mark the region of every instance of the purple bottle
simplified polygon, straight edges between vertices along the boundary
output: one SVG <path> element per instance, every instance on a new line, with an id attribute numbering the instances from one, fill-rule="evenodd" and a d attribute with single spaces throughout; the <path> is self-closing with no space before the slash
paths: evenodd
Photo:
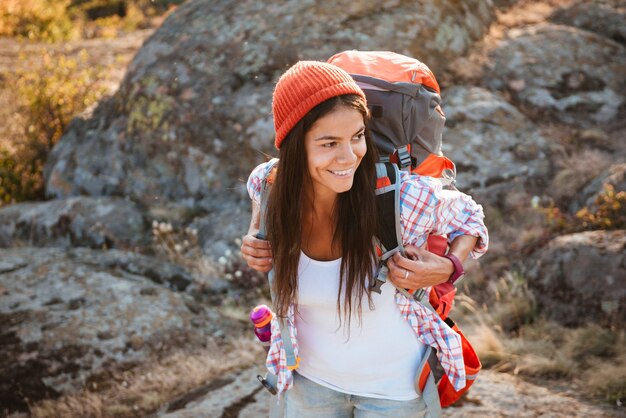
<path id="1" fill-rule="evenodd" d="M 271 319 L 273 318 L 273 314 L 269 307 L 265 305 L 257 305 L 250 313 L 250 319 L 255 327 L 254 332 L 257 337 L 263 344 L 267 348 L 269 348 L 271 337 Z"/>

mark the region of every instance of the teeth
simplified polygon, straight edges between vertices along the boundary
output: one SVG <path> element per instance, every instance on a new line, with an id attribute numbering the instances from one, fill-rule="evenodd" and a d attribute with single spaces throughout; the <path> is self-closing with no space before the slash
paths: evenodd
<path id="1" fill-rule="evenodd" d="M 336 171 L 328 170 L 332 173 L 339 176 L 346 176 L 352 173 L 352 169 L 347 169 L 349 170 Z"/>

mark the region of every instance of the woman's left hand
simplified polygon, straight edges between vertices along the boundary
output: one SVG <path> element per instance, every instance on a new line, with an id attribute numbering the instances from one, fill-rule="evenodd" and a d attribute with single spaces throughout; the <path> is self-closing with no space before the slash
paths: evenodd
<path id="1" fill-rule="evenodd" d="M 405 249 L 406 255 L 411 258 L 404 257 L 399 253 L 394 254 L 387 262 L 389 270 L 389 278 L 392 283 L 398 287 L 415 290 L 435 285 L 447 281 L 454 269 L 452 262 L 446 258 L 442 257 L 423 249 L 408 245 Z"/>

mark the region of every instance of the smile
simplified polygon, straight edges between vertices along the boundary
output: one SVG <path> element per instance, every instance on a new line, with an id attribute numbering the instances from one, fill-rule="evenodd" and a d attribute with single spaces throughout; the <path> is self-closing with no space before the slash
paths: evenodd
<path id="1" fill-rule="evenodd" d="M 329 170 L 328 171 L 333 174 L 337 176 L 341 176 L 342 177 L 351 175 L 353 172 L 354 171 L 353 168 L 349 168 L 351 169 L 337 171 Z"/>

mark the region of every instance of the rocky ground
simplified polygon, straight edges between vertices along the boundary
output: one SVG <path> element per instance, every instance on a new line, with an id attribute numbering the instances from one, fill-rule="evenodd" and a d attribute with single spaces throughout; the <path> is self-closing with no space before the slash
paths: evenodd
<path id="1" fill-rule="evenodd" d="M 577 399 L 575 390 L 566 391 L 548 386 L 541 386 L 526 382 L 514 376 L 487 370 L 482 372 L 468 395 L 457 405 L 444 410 L 443 418 L 488 418 L 511 417 L 528 418 L 533 417 L 579 417 L 616 418 L 626 416 L 626 412 L 603 406 L 591 404 Z M 197 398 L 191 397 L 178 399 L 162 409 L 155 417 L 164 418 L 210 418 L 214 417 L 233 418 L 252 418 L 262 416 L 270 416 L 270 404 L 277 401 L 256 383 L 255 375 L 261 371 L 257 366 L 224 377 L 221 387 L 206 388 L 206 393 Z"/>
<path id="2" fill-rule="evenodd" d="M 447 121 L 444 152 L 458 164 L 460 189 L 472 192 L 485 207 L 492 236 L 491 252 L 470 275 L 472 296 L 480 301 L 503 272 L 522 272 L 541 309 L 573 327 L 583 322 L 625 318 L 626 236 L 623 230 L 576 232 L 554 237 L 530 203 L 558 206 L 571 217 L 582 207 L 592 205 L 607 180 L 618 190 L 626 190 L 626 85 L 626 9 L 619 1 L 477 1 L 470 9 L 452 1 L 423 1 L 416 12 L 411 2 L 337 2 L 337 7 L 322 8 L 299 2 L 267 4 L 261 9 L 255 1 L 237 3 L 194 0 L 179 8 L 156 32 L 142 31 L 112 40 L 87 40 L 51 47 L 71 54 L 87 47 L 94 64 L 118 64 L 112 74 L 111 96 L 72 123 L 45 167 L 49 202 L 29 202 L 0 208 L 0 416 L 74 416 L 242 417 L 267 415 L 270 401 L 254 377 L 263 356 L 252 340 L 246 312 L 263 297 L 262 278 L 246 270 L 236 253 L 237 239 L 246 230 L 249 206 L 243 185 L 248 170 L 271 150 L 271 119 L 268 107 L 273 81 L 286 65 L 299 58 L 323 59 L 345 48 L 390 49 L 423 58 L 439 75 Z M 462 405 L 446 410 L 447 417 L 517 417 L 626 416 L 623 407 L 591 404 L 583 382 L 527 381 L 517 375 L 484 370 Z M 19 53 L 36 54 L 41 46 L 0 39 L 0 74 L 17 68 Z M 0 91 L 0 125 L 13 110 Z M 268 24 L 267 13 L 284 24 L 274 31 Z M 412 30 L 396 32 L 398 21 Z"/>

